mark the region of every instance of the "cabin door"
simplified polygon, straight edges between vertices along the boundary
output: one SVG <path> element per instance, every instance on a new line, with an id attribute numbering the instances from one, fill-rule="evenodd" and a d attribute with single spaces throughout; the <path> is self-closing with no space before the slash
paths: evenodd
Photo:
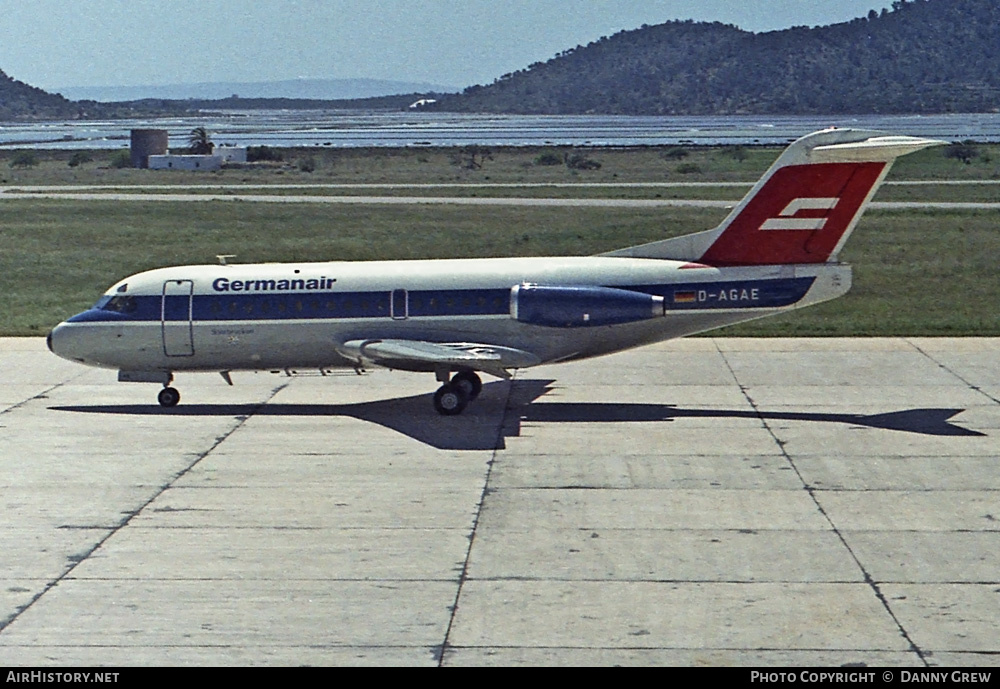
<path id="1" fill-rule="evenodd" d="M 165 355 L 169 357 L 194 356 L 193 339 L 193 280 L 170 280 L 163 283 L 161 310 L 163 347 Z"/>
<path id="2" fill-rule="evenodd" d="M 404 289 L 396 289 L 391 292 L 390 306 L 391 312 L 391 317 L 396 320 L 402 320 L 408 318 L 408 292 Z"/>

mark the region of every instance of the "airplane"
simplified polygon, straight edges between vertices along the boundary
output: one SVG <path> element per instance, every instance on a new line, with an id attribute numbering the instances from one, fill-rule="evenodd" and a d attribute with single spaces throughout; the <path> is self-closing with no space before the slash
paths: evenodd
<path id="1" fill-rule="evenodd" d="M 841 249 L 897 157 L 946 142 L 853 129 L 828 129 L 806 135 L 789 146 L 717 228 L 590 256 L 347 262 L 228 264 L 167 267 L 135 274 L 116 283 L 89 309 L 57 325 L 47 337 L 48 348 L 63 359 L 118 370 L 118 381 L 162 384 L 157 401 L 165 408 L 177 405 L 181 394 L 170 385 L 177 371 L 214 371 L 232 385 L 231 371 L 365 370 L 372 366 L 434 374 L 440 385 L 432 400 L 440 415 L 459 415 L 482 391 L 481 373 L 509 380 L 517 369 L 594 357 L 801 308 L 846 294 L 852 283 L 851 267 L 838 259 Z"/>

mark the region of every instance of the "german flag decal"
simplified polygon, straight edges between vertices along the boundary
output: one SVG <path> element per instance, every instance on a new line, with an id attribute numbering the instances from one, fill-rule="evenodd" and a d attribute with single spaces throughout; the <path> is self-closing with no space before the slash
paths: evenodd
<path id="1" fill-rule="evenodd" d="M 696 291 L 675 291 L 673 298 L 674 303 L 694 303 L 696 300 Z"/>

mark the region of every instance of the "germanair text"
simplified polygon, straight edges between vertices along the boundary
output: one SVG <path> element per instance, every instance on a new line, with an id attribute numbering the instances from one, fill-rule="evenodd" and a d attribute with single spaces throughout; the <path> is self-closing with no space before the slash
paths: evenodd
<path id="1" fill-rule="evenodd" d="M 336 279 L 323 276 L 318 278 L 302 279 L 259 279 L 231 280 L 224 277 L 216 278 L 212 283 L 212 288 L 218 292 L 267 292 L 324 290 L 329 289 L 336 283 Z"/>

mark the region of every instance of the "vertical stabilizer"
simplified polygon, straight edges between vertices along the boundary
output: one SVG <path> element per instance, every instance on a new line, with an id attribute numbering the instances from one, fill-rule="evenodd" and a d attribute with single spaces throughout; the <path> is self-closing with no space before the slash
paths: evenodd
<path id="1" fill-rule="evenodd" d="M 792 143 L 722 223 L 712 230 L 615 251 L 603 255 L 693 261 L 714 266 L 731 266 L 822 263 L 836 261 L 837 255 L 888 172 L 894 158 L 945 142 L 906 136 L 889 136 L 869 131 L 830 129 L 810 134 Z"/>

